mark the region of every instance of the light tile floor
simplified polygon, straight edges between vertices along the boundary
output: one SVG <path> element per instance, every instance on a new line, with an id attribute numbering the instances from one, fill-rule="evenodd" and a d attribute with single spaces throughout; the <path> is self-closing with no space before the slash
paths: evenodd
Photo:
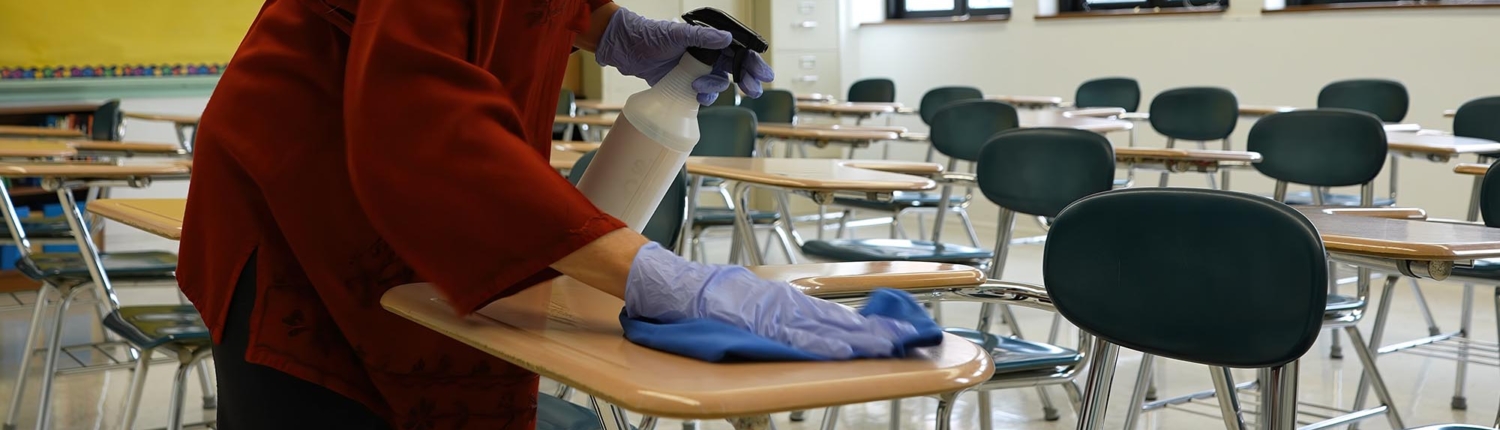
<path id="1" fill-rule="evenodd" d="M 1497 372 L 1493 367 L 1471 366 L 1468 379 L 1470 410 L 1456 411 L 1448 408 L 1453 389 L 1454 362 L 1402 353 L 1380 357 L 1380 364 L 1408 426 L 1446 422 L 1490 423 L 1495 416 L 1500 397 L 1496 392 Z M 129 370 L 59 377 L 54 394 L 54 429 L 117 429 Z M 1329 360 L 1327 334 L 1301 364 L 1301 399 L 1318 403 L 1348 405 L 1360 375 L 1358 362 L 1350 350 L 1344 360 Z M 1071 429 L 1075 422 L 1063 391 L 1053 386 L 1051 396 L 1064 411 L 1061 421 L 1044 422 L 1038 396 L 1033 389 L 1004 390 L 993 395 L 995 429 Z M 0 399 L 9 400 L 29 318 L 28 311 L 0 313 Z M 1427 332 L 1409 285 L 1403 281 L 1397 289 L 1386 344 L 1423 335 Z M 172 365 L 154 366 L 136 428 L 159 428 L 165 425 Z M 1162 397 L 1177 395 L 1210 387 L 1205 367 L 1178 362 L 1163 363 Z M 1424 282 L 1424 292 L 1445 331 L 1457 328 L 1462 286 L 1448 283 Z M 889 403 L 880 402 L 843 407 L 840 429 L 888 429 Z M 1118 428 L 1139 360 L 1139 353 L 1122 352 L 1111 404 L 1109 428 Z M 1146 413 L 1141 427 L 1152 429 L 1200 429 L 1221 427 L 1217 419 L 1178 411 Z M 1028 245 L 1015 248 L 1007 265 L 1006 280 L 1040 282 L 1041 245 Z M 1473 332 L 1478 339 L 1493 340 L 1497 334 L 1490 287 L 1477 287 Z M 63 343 L 84 342 L 101 336 L 88 305 L 71 309 Z M 902 402 L 898 429 L 932 428 L 935 400 L 911 399 Z M 116 225 L 109 230 L 109 249 L 169 248 L 174 245 Z M 121 295 L 127 303 L 176 303 L 176 294 L 171 288 L 132 288 Z M 1019 308 L 1020 325 L 1035 339 L 1045 335 L 1051 315 Z M 955 409 L 955 429 L 978 429 L 974 395 L 963 396 Z M 945 306 L 945 320 L 952 325 L 966 325 L 975 320 L 977 305 L 951 304 Z M 809 411 L 805 422 L 789 422 L 785 413 L 777 416 L 779 429 L 816 429 L 823 411 Z M 195 378 L 190 384 L 188 422 L 196 422 L 213 412 L 198 408 L 199 388 Z M 23 429 L 35 423 L 36 389 L 32 383 L 19 421 Z M 727 238 L 722 230 L 710 234 L 712 256 L 722 261 Z M 1390 428 L 1383 418 L 1365 421 L 1367 430 Z M 1033 235 L 1038 231 L 1026 220 L 1019 235 Z M 706 422 L 704 429 L 729 429 L 724 422 Z M 862 235 L 881 235 L 885 228 L 863 228 Z M 667 419 L 657 428 L 676 429 L 680 423 Z M 1249 380 L 1250 372 L 1237 372 L 1238 381 Z M 1067 328 L 1063 339 L 1076 339 L 1074 330 Z M 979 238 L 993 238 L 993 231 L 979 231 Z M 1371 323 L 1368 319 L 1362 326 L 1368 335 Z M 34 379 L 39 372 L 39 365 L 31 370 Z M 1211 403 L 1200 410 L 1213 411 Z M 773 251 L 771 262 L 780 260 Z M 802 229 L 810 236 L 811 228 Z"/>

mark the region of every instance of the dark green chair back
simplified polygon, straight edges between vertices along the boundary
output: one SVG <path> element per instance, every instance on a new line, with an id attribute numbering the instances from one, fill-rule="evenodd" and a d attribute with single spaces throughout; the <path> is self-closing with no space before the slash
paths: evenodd
<path id="1" fill-rule="evenodd" d="M 1480 196 L 1480 207 L 1481 217 L 1486 226 L 1491 227 L 1500 227 L 1500 173 L 1497 173 L 1496 165 L 1500 165 L 1500 162 L 1495 162 L 1487 171 L 1482 180 Z"/>
<path id="2" fill-rule="evenodd" d="M 754 157 L 757 134 L 755 113 L 747 108 L 729 106 L 727 107 L 707 107 L 700 110 L 698 116 L 700 131 L 700 140 L 690 155 L 697 156 L 744 157 Z"/>
<path id="3" fill-rule="evenodd" d="M 575 101 L 576 101 L 575 94 L 569 89 L 564 88 L 560 91 L 555 114 L 571 116 L 576 112 Z M 573 124 L 554 124 L 552 132 L 555 135 L 562 133 L 569 127 L 573 127 Z"/>
<path id="4" fill-rule="evenodd" d="M 853 102 L 869 102 L 890 103 L 895 101 L 896 93 L 895 84 L 891 79 L 878 78 L 866 79 L 855 82 L 849 89 L 846 101 Z"/>
<path id="5" fill-rule="evenodd" d="M 1221 88 L 1211 87 L 1190 87 L 1170 90 L 1157 95 L 1150 105 L 1150 123 L 1157 132 L 1170 138 L 1198 141 L 1220 140 L 1228 137 L 1233 132 L 1239 115 L 1237 99 L 1232 92 Z"/>
<path id="6" fill-rule="evenodd" d="M 1070 128 L 1030 128 L 1005 131 L 996 135 L 982 148 L 977 165 L 977 183 L 984 196 L 1003 208 L 1026 214 L 1054 217 L 1068 205 L 1087 196 L 1110 190 L 1114 180 L 1115 162 L 1111 143 L 1102 134 Z"/>
<path id="7" fill-rule="evenodd" d="M 777 123 L 790 124 L 795 121 L 796 113 L 796 105 L 795 96 L 788 90 L 766 89 L 759 98 L 741 98 L 740 105 L 754 111 L 759 121 L 765 123 Z"/>
<path id="8" fill-rule="evenodd" d="M 967 161 L 979 161 L 981 148 L 997 133 L 1017 128 L 1018 120 L 1015 108 L 1003 102 L 979 100 L 953 102 L 940 110 L 933 116 L 930 139 L 933 146 L 937 151 L 951 158 Z"/>
<path id="9" fill-rule="evenodd" d="M 1116 107 L 1124 109 L 1128 112 L 1134 112 L 1138 109 L 1141 98 L 1141 91 L 1138 83 L 1135 79 L 1123 77 L 1109 77 L 1090 80 L 1080 85 L 1075 94 L 1074 103 L 1077 108 Z"/>
<path id="10" fill-rule="evenodd" d="M 1057 311 L 1082 330 L 1123 347 L 1176 360 L 1238 368 L 1276 367 L 1300 358 L 1314 344 L 1322 324 L 1327 292 L 1327 260 L 1320 236 L 1308 220 L 1290 207 L 1263 197 L 1228 191 L 1170 188 L 1133 188 L 1102 193 L 1080 200 L 1060 213 L 1048 232 L 1043 265 L 1044 282 Z M 1255 228 L 1229 228 L 1225 226 L 1251 226 Z"/>
<path id="11" fill-rule="evenodd" d="M 1457 110 L 1453 119 L 1453 134 L 1458 136 L 1500 141 L 1500 95 L 1472 100 L 1465 103 Z M 1488 156 L 1494 156 L 1497 154 L 1484 154 Z"/>
<path id="12" fill-rule="evenodd" d="M 935 115 L 943 108 L 955 102 L 970 100 L 980 100 L 984 97 L 982 92 L 977 88 L 969 87 L 955 86 L 951 87 L 941 87 L 930 90 L 921 99 L 918 113 L 924 123 L 931 126 Z"/>
<path id="13" fill-rule="evenodd" d="M 1249 132 L 1247 150 L 1261 154 L 1262 161 L 1252 165 L 1260 172 L 1276 180 L 1313 186 L 1343 186 L 1360 185 L 1371 182 L 1382 170 L 1388 150 L 1386 136 L 1380 119 L 1366 112 L 1346 109 L 1319 109 L 1287 112 L 1270 115 L 1258 120 Z"/>
<path id="14" fill-rule="evenodd" d="M 686 211 L 688 187 L 686 170 L 680 171 L 677 178 L 670 186 L 642 233 L 646 237 L 669 250 L 674 250 L 681 230 Z M 575 185 L 582 177 L 594 157 L 597 151 L 590 151 L 582 156 L 575 164 L 569 173 L 568 180 Z"/>
<path id="15" fill-rule="evenodd" d="M 122 139 L 121 126 L 123 122 L 123 113 L 120 108 L 120 100 L 109 100 L 96 109 L 92 117 L 92 122 L 90 126 L 90 138 L 94 140 L 117 141 Z"/>
<path id="16" fill-rule="evenodd" d="M 732 84 L 731 87 L 720 93 L 711 106 L 715 107 L 734 106 L 738 106 L 740 101 L 738 92 Z"/>
<path id="17" fill-rule="evenodd" d="M 1409 95 L 1404 85 L 1397 81 L 1381 79 L 1356 79 L 1330 83 L 1319 92 L 1317 106 L 1321 108 L 1337 108 L 1357 110 L 1373 114 L 1382 121 L 1394 123 L 1402 121 L 1407 114 L 1409 105 Z"/>

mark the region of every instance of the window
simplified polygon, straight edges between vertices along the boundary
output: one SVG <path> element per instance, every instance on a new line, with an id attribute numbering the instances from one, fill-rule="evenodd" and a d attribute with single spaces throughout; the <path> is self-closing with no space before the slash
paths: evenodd
<path id="1" fill-rule="evenodd" d="M 1077 12 L 1093 10 L 1110 9 L 1155 8 L 1205 8 L 1209 7 L 1220 8 L 1227 7 L 1230 0 L 1059 0 L 1060 12 Z"/>
<path id="2" fill-rule="evenodd" d="M 894 19 L 905 18 L 934 17 L 960 17 L 968 15 L 1008 15 L 1014 0 L 887 0 L 889 7 L 889 17 Z"/>

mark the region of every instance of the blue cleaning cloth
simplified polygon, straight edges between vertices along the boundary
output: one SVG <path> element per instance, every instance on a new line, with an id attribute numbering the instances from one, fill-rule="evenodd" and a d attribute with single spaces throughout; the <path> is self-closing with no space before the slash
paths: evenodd
<path id="1" fill-rule="evenodd" d="M 638 319 L 628 318 L 622 310 L 620 319 L 626 338 L 635 344 L 662 351 L 710 362 L 821 361 L 828 361 L 827 357 L 807 352 L 757 335 L 747 330 L 717 321 L 705 319 L 690 319 L 667 323 L 642 318 Z M 943 337 L 943 330 L 909 294 L 897 290 L 881 288 L 872 292 L 865 307 L 858 312 L 863 315 L 879 315 L 911 323 L 916 330 L 914 335 L 896 341 L 890 357 L 905 357 L 914 348 L 939 345 Z"/>

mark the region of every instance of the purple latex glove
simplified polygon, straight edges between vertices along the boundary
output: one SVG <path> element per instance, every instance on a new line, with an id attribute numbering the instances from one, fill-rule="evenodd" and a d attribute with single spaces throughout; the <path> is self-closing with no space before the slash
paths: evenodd
<path id="1" fill-rule="evenodd" d="M 915 334 L 916 330 L 909 323 L 877 315 L 865 316 L 848 307 L 808 296 L 788 283 L 760 279 L 743 267 L 707 265 L 688 261 L 662 248 L 654 242 L 643 246 L 635 257 L 626 285 L 625 309 L 627 316 L 634 318 L 644 317 L 664 322 L 701 318 L 711 319 L 745 329 L 759 336 L 786 344 L 807 352 L 835 359 L 847 359 L 857 355 L 871 357 L 893 356 L 895 340 Z"/>
<path id="2" fill-rule="evenodd" d="M 700 104 L 709 105 L 715 101 L 719 93 L 729 88 L 734 56 L 732 50 L 727 49 L 732 43 L 732 35 L 726 31 L 678 22 L 648 19 L 621 7 L 611 18 L 595 51 L 596 61 L 602 66 L 612 66 L 624 74 L 641 78 L 653 86 L 676 66 L 689 47 L 723 50 L 723 54 L 713 67 L 712 73 L 698 78 L 692 83 Z M 768 64 L 755 52 L 748 52 L 743 62 L 743 77 L 739 88 L 752 98 L 761 96 L 763 82 L 774 80 L 774 73 Z"/>

